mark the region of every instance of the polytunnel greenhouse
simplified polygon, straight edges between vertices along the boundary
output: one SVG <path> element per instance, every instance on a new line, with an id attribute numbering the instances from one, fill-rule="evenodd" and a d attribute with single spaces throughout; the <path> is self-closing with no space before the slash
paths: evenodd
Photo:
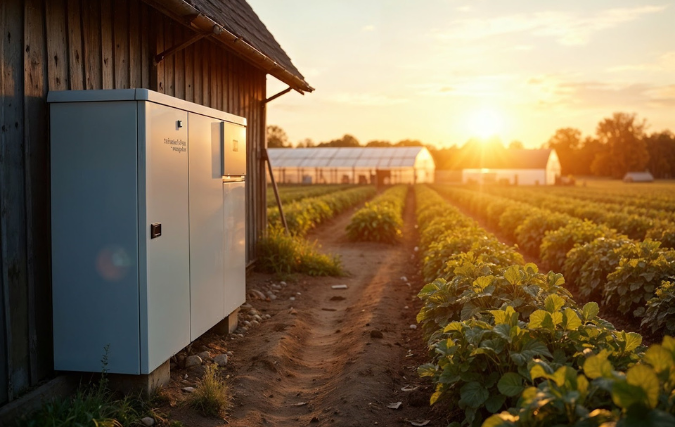
<path id="1" fill-rule="evenodd" d="M 279 183 L 330 184 L 402 184 L 429 183 L 434 181 L 435 163 L 429 151 L 423 147 L 328 147 L 324 148 L 281 148 L 267 149 L 275 180 Z"/>

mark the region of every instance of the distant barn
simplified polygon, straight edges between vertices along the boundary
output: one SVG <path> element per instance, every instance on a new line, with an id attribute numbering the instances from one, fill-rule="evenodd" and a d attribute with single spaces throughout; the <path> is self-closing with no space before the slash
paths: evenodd
<path id="1" fill-rule="evenodd" d="M 627 183 L 636 183 L 653 182 L 655 177 L 649 172 L 629 172 L 624 176 L 623 181 Z"/>
<path id="2" fill-rule="evenodd" d="M 561 165 L 556 151 L 552 149 L 509 149 L 502 151 L 496 155 L 485 156 L 468 159 L 459 159 L 457 163 L 457 169 L 461 170 L 461 181 L 465 184 L 474 183 L 478 184 L 501 183 L 513 185 L 554 185 L 561 175 Z"/>
<path id="3" fill-rule="evenodd" d="M 429 151 L 423 147 L 341 147 L 337 148 L 289 148 L 267 149 L 277 183 L 285 183 L 358 184 L 401 184 L 428 183 L 434 180 L 435 163 Z"/>

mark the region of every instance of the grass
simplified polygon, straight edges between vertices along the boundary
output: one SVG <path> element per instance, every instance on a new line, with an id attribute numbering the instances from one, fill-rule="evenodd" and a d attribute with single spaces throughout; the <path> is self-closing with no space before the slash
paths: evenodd
<path id="1" fill-rule="evenodd" d="M 206 367 L 206 370 L 201 380 L 199 385 L 190 397 L 188 402 L 189 406 L 206 416 L 212 416 L 214 417 L 223 416 L 229 405 L 229 391 L 227 386 L 223 380 L 218 375 L 218 370 L 217 366 L 212 364 Z"/>
<path id="2" fill-rule="evenodd" d="M 17 425 L 21 427 L 36 427 L 40 426 L 65 427 L 95 426 L 100 427 L 118 427 L 132 425 L 145 416 L 151 416 L 157 420 L 159 416 L 150 409 L 152 401 L 139 396 L 126 396 L 119 399 L 114 397 L 112 393 L 102 383 L 97 386 L 93 385 L 81 386 L 74 395 L 66 399 L 57 399 L 44 403 L 40 409 L 29 416 L 18 421 Z"/>
<path id="3" fill-rule="evenodd" d="M 140 419 L 149 416 L 160 422 L 166 421 L 161 415 L 153 410 L 161 391 L 145 398 L 142 393 L 120 397 L 109 390 L 107 374 L 108 356 L 108 346 L 106 346 L 102 361 L 102 371 L 98 381 L 81 384 L 73 396 L 63 399 L 54 399 L 43 403 L 40 409 L 17 420 L 16 425 L 20 427 L 40 427 L 44 426 L 57 427 L 120 427 L 140 424 Z"/>
<path id="4" fill-rule="evenodd" d="M 259 256 L 258 269 L 263 272 L 272 273 L 285 277 L 297 273 L 306 274 L 312 276 L 343 276 L 344 272 L 339 257 L 320 253 L 316 244 L 311 243 L 300 237 L 286 235 L 282 230 L 273 228 L 269 230 L 268 236 L 262 239 L 259 246 Z"/>

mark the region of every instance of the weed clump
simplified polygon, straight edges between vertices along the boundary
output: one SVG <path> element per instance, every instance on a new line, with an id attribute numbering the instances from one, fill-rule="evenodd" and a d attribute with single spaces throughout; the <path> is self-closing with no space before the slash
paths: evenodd
<path id="1" fill-rule="evenodd" d="M 16 424 L 20 427 L 39 427 L 43 426 L 76 427 L 88 426 L 105 427 L 120 427 L 138 424 L 140 419 L 145 416 L 150 416 L 157 420 L 163 420 L 162 416 L 153 410 L 153 398 L 147 399 L 140 395 L 130 395 L 119 398 L 108 387 L 107 369 L 109 346 L 105 346 L 102 361 L 102 369 L 100 379 L 86 384 L 81 384 L 75 394 L 65 399 L 55 399 L 44 402 L 40 409 L 19 419 Z"/>
<path id="2" fill-rule="evenodd" d="M 309 242 L 301 237 L 291 236 L 276 228 L 271 228 L 267 236 L 261 240 L 259 247 L 259 255 L 258 270 L 268 273 L 273 273 L 282 276 L 298 273 L 306 274 L 312 276 L 340 276 L 344 275 L 339 257 L 323 254 L 318 251 L 317 245 Z"/>
<path id="3" fill-rule="evenodd" d="M 194 393 L 190 397 L 189 406 L 206 416 L 223 416 L 229 405 L 229 391 L 227 386 L 223 380 L 218 377 L 218 369 L 216 365 L 208 365 L 206 369 L 205 373 Z"/>

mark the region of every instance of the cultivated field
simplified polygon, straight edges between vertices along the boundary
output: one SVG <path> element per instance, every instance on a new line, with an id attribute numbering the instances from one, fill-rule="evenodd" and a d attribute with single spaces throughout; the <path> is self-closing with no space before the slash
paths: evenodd
<path id="1" fill-rule="evenodd" d="M 378 191 L 373 186 L 281 186 L 289 232 L 283 229 L 276 205 L 268 206 L 269 236 L 262 244 L 257 269 L 247 280 L 248 303 L 241 308 L 239 328 L 230 336 L 209 332 L 173 358 L 172 380 L 151 412 L 161 425 L 218 426 L 334 426 L 539 426 L 675 425 L 675 338 L 675 270 L 675 183 L 631 184 L 590 180 L 575 187 L 476 187 L 449 185 L 396 186 Z M 195 407 L 195 398 L 184 390 L 205 390 L 205 376 L 227 385 L 228 399 L 211 402 L 211 416 Z M 227 354 L 227 362 L 214 372 L 212 354 Z M 202 354 L 202 365 L 188 366 L 188 358 Z"/>
<path id="2" fill-rule="evenodd" d="M 251 283 L 254 307 L 272 314 L 273 326 L 239 332 L 255 334 L 256 339 L 236 341 L 228 347 L 253 357 L 251 362 L 242 360 L 232 375 L 245 375 L 236 383 L 242 389 L 242 410 L 234 409 L 234 425 L 268 421 L 275 425 L 314 423 L 321 425 L 446 425 L 451 422 L 489 426 L 573 424 L 598 425 L 619 420 L 630 421 L 635 407 L 645 416 L 672 420 L 675 379 L 675 342 L 666 335 L 675 333 L 675 183 L 627 185 L 619 182 L 591 181 L 575 187 L 466 187 L 438 185 L 410 187 L 394 187 L 363 205 L 375 192 L 371 187 L 346 188 L 328 193 L 321 187 L 287 205 L 291 233 L 316 240 L 339 261 L 348 278 L 319 279 L 300 275 L 275 292 L 276 279 L 258 275 Z M 322 203 L 342 206 L 320 219 L 314 206 Z M 254 344 L 262 339 L 274 342 L 269 353 L 258 353 Z M 262 409 L 254 389 L 272 389 Z M 275 207 L 269 208 L 271 228 L 280 226 Z M 327 285 L 337 283 L 349 286 L 344 296 Z M 289 390 L 277 387 L 285 375 L 293 379 Z M 297 399 L 308 408 L 296 409 Z M 297 196 L 303 187 L 291 189 Z M 392 388 L 379 386 L 390 381 Z"/>
<path id="3" fill-rule="evenodd" d="M 282 203 L 284 204 L 310 197 L 316 197 L 349 188 L 355 186 L 346 184 L 324 185 L 317 184 L 319 185 L 278 185 L 279 195 Z M 272 186 L 268 184 L 266 200 L 267 202 L 267 207 L 275 207 L 277 204 L 276 197 Z"/>

